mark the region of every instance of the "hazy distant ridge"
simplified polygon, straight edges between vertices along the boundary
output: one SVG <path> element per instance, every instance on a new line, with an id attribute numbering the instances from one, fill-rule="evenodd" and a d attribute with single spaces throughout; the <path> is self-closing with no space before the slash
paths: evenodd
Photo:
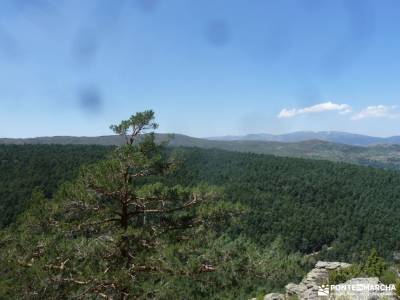
<path id="1" fill-rule="evenodd" d="M 267 134 L 263 133 L 259 134 L 251 134 L 240 136 L 231 136 L 211 137 L 207 139 L 212 140 L 233 141 L 237 140 L 250 141 L 265 141 L 288 142 L 299 142 L 311 140 L 318 140 L 351 145 L 366 146 L 380 144 L 400 144 L 400 136 L 396 136 L 384 138 L 358 134 L 354 134 L 345 132 L 333 131 L 322 131 L 318 132 L 306 131 L 300 131 L 291 133 L 278 135 Z"/>
<path id="2" fill-rule="evenodd" d="M 317 133 L 309 135 L 306 133 L 295 133 L 279 136 L 280 141 L 268 141 L 257 138 L 260 135 L 248 135 L 245 139 L 241 139 L 230 137 L 223 140 L 203 139 L 177 134 L 173 135 L 165 134 L 156 134 L 156 140 L 161 141 L 170 140 L 169 145 L 174 146 L 209 148 L 215 148 L 232 151 L 249 152 L 281 156 L 320 159 L 352 163 L 371 166 L 400 169 L 400 144 L 400 137 L 395 137 L 384 139 L 364 136 L 360 135 L 332 133 Z M 120 136 L 110 135 L 111 136 L 88 137 L 74 137 L 70 136 L 42 137 L 27 139 L 0 139 L 0 144 L 72 144 L 103 145 L 107 146 L 123 144 L 124 140 Z M 322 140 L 325 136 L 330 136 L 330 141 Z M 384 145 L 376 142 L 385 140 Z M 317 139 L 305 139 L 313 137 Z M 358 140 L 352 140 L 355 136 Z"/>

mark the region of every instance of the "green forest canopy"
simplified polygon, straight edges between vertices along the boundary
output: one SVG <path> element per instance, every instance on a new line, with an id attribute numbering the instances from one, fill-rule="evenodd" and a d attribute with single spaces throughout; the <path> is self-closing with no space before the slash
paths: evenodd
<path id="1" fill-rule="evenodd" d="M 400 248 L 400 230 L 396 219 L 400 212 L 400 177 L 398 172 L 320 161 L 231 152 L 213 149 L 207 150 L 192 148 L 184 148 L 180 150 L 183 163 L 179 171 L 167 179 L 171 181 L 187 185 L 194 185 L 204 182 L 224 187 L 226 199 L 233 202 L 239 201 L 252 209 L 242 218 L 242 222 L 236 230 L 254 236 L 257 243 L 267 244 L 279 235 L 284 239 L 289 249 L 309 253 L 333 246 L 329 254 L 338 258 L 349 259 L 363 251 L 375 246 L 389 256 L 394 251 Z M 1 145 L 0 150 L 1 173 L 0 171 L 1 221 L 2 226 L 8 225 L 26 207 L 33 189 L 40 188 L 49 199 L 61 183 L 74 177 L 82 164 L 95 162 L 103 158 L 111 151 L 112 147 L 97 146 L 23 145 Z"/>
<path id="2" fill-rule="evenodd" d="M 165 176 L 156 176 L 141 184 L 159 182 L 167 186 L 179 185 L 190 188 L 205 184 L 223 189 L 221 202 L 242 206 L 240 214 L 234 214 L 230 222 L 213 225 L 190 246 L 198 248 L 197 256 L 203 253 L 208 260 L 214 262 L 210 266 L 221 264 L 215 273 L 196 276 L 188 280 L 179 275 L 157 279 L 174 285 L 182 292 L 181 297 L 189 295 L 200 298 L 244 298 L 259 291 L 263 293 L 281 288 L 290 281 L 298 280 L 309 267 L 309 261 L 303 259 L 305 254 L 319 252 L 316 258 L 345 260 L 350 262 L 361 261 L 374 247 L 387 258 L 400 248 L 400 227 L 397 220 L 400 210 L 400 177 L 398 172 L 323 161 L 277 157 L 212 149 L 181 148 L 168 150 L 164 155 L 177 157 L 179 162 L 175 171 Z M 1 178 L 0 182 L 1 216 L 2 226 L 12 225 L 2 231 L 2 248 L 7 247 L 9 255 L 20 249 L 37 246 L 40 240 L 30 233 L 30 222 L 36 223 L 39 213 L 33 201 L 51 203 L 56 192 L 62 183 L 76 178 L 81 165 L 94 163 L 107 157 L 114 148 L 101 146 L 17 145 L 0 146 Z M 11 292 L 23 282 L 40 275 L 33 273 L 13 273 L 11 277 L 19 282 L 0 282 L 0 289 Z M 176 296 L 177 289 L 170 290 L 163 284 L 159 291 L 159 298 Z M 56 295 L 72 292 L 62 284 L 52 291 Z M 47 238 L 57 244 L 54 232 L 48 232 Z M 224 264 L 219 260 L 229 254 L 229 263 Z M 46 200 L 35 191 L 31 197 L 33 190 L 43 191 Z M 3 270 L 15 269 L 6 264 Z M 22 214 L 22 218 L 15 224 L 16 217 Z M 94 266 L 99 258 L 94 255 L 93 260 Z M 169 249 L 181 245 L 172 243 Z M 144 289 L 149 282 L 144 279 Z M 21 245 L 20 238 L 27 239 Z M 17 277 L 22 274 L 33 277 Z M 100 251 L 96 247 L 89 251 Z M 42 250 L 34 248 L 33 252 Z"/>

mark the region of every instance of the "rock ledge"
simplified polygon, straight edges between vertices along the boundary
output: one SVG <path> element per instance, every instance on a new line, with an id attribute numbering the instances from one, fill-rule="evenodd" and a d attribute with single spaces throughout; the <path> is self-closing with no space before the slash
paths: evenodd
<path id="1" fill-rule="evenodd" d="M 328 282 L 329 272 L 335 270 L 351 267 L 351 264 L 340 262 L 332 262 L 318 261 L 314 268 L 307 274 L 299 284 L 290 283 L 285 286 L 286 294 L 274 293 L 267 294 L 264 298 L 264 300 L 274 300 L 297 299 L 317 300 L 340 299 L 355 299 L 359 300 L 382 299 L 392 300 L 393 299 L 398 299 L 394 291 L 373 291 L 363 290 L 357 291 L 347 290 L 341 287 L 348 286 L 365 285 L 376 286 L 382 284 L 377 277 L 367 278 L 354 278 L 342 284 L 336 285 L 334 291 L 329 291 L 327 295 L 325 296 L 318 295 L 318 290 Z"/>

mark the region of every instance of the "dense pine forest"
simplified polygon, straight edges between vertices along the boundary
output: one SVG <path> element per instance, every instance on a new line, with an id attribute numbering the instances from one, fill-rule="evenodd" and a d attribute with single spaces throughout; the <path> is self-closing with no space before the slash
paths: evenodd
<path id="1" fill-rule="evenodd" d="M 204 182 L 223 187 L 227 200 L 241 203 L 249 208 L 249 212 L 243 214 L 238 228 L 229 230 L 234 234 L 244 231 L 258 243 L 264 247 L 279 235 L 285 242 L 289 250 L 309 253 L 324 250 L 323 254 L 332 258 L 351 259 L 372 247 L 378 248 L 389 257 L 392 251 L 400 248 L 400 229 L 395 226 L 397 217 L 400 212 L 400 175 L 395 172 L 346 164 L 321 161 L 278 157 L 265 155 L 193 148 L 168 149 L 169 155 L 178 153 L 181 161 L 179 171 L 168 177 L 168 181 L 189 185 L 194 185 Z M 62 183 L 72 179 L 76 176 L 81 165 L 93 163 L 105 157 L 113 147 L 73 145 L 0 145 L 1 171 L 0 191 L 1 199 L 1 226 L 7 226 L 28 206 L 31 199 L 32 191 L 36 189 L 42 191 L 47 198 L 51 198 L 53 194 Z"/>
<path id="2" fill-rule="evenodd" d="M 22 146 L 12 145 L 0 145 L 0 228 L 8 225 L 15 220 L 17 215 L 27 208 L 29 204 L 33 189 L 41 190 L 47 198 L 51 198 L 53 194 L 62 183 L 75 177 L 81 165 L 86 164 L 93 163 L 105 157 L 111 150 L 111 148 L 102 146 L 56 145 L 26 145 Z"/>
<path id="3" fill-rule="evenodd" d="M 137 114 L 130 119 L 112 127 L 115 132 L 126 137 L 127 144 L 119 147 L 64 145 L 0 145 L 0 217 L 2 229 L 0 233 L 0 298 L 98 299 L 244 299 L 282 288 L 290 281 L 298 281 L 318 258 L 356 262 L 364 261 L 373 248 L 390 262 L 394 253 L 400 249 L 400 226 L 396 225 L 400 209 L 400 177 L 398 172 L 333 162 L 199 148 L 166 148 L 156 143 L 151 133 L 136 143 L 143 130 L 156 128 L 151 111 Z"/>
<path id="4" fill-rule="evenodd" d="M 326 258 L 348 260 L 357 259 L 372 248 L 377 248 L 389 258 L 395 250 L 400 249 L 400 228 L 397 224 L 397 217 L 400 213 L 400 176 L 399 172 L 324 161 L 276 157 L 265 155 L 239 153 L 217 150 L 183 149 L 184 165 L 172 180 L 190 185 L 199 182 L 205 182 L 224 187 L 225 196 L 229 201 L 238 202 L 248 207 L 248 212 L 241 215 L 241 220 L 238 226 L 230 229 L 234 235 L 245 233 L 260 245 L 265 246 L 278 237 L 282 238 L 288 250 L 297 251 L 308 254 L 321 251 L 320 255 Z"/>

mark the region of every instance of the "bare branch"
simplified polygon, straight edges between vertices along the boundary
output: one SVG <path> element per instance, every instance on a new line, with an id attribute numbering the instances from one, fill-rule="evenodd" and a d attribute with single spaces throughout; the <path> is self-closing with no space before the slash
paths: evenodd
<path id="1" fill-rule="evenodd" d="M 192 200 L 188 202 L 181 206 L 169 209 L 149 209 L 137 210 L 128 214 L 131 216 L 138 214 L 147 213 L 151 214 L 152 213 L 169 213 L 186 209 L 187 208 L 191 207 L 201 202 L 203 200 L 199 200 L 196 196 Z"/>
<path id="2" fill-rule="evenodd" d="M 110 218 L 102 221 L 91 223 L 82 224 L 78 227 L 81 228 L 79 227 L 93 226 L 102 224 L 110 222 L 119 222 L 122 220 L 119 218 Z"/>

